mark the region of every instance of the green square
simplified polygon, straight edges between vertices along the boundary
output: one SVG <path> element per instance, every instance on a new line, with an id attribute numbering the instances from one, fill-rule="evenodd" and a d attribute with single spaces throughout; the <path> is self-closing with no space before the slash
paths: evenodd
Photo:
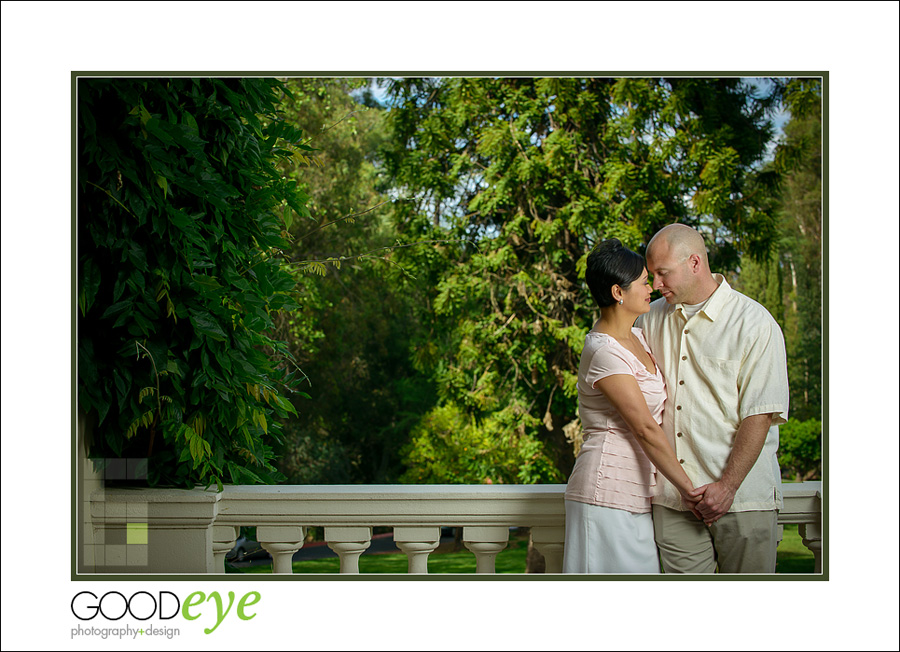
<path id="1" fill-rule="evenodd" d="M 127 523 L 127 537 L 126 541 L 128 545 L 137 544 L 141 544 L 146 545 L 148 542 L 148 528 L 147 523 Z"/>

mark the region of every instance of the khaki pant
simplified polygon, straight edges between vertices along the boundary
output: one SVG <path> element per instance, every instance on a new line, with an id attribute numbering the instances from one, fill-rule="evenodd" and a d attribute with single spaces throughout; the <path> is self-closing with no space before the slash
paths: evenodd
<path id="1" fill-rule="evenodd" d="M 713 573 L 718 568 L 719 573 L 775 573 L 776 549 L 780 539 L 780 530 L 777 525 L 777 511 L 756 511 L 727 513 L 711 526 L 707 526 L 690 512 L 674 510 L 658 505 L 653 505 L 654 532 L 664 571 L 668 573 Z"/>

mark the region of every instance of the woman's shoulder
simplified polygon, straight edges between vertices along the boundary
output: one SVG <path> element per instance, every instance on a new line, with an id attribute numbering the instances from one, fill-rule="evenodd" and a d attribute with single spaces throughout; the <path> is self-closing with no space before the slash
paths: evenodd
<path id="1" fill-rule="evenodd" d="M 593 330 L 590 330 L 586 336 L 584 350 L 593 354 L 600 351 L 609 349 L 617 343 L 614 338 L 607 334 Z"/>
<path id="2" fill-rule="evenodd" d="M 642 328 L 636 327 L 632 327 L 632 332 L 639 340 L 645 349 L 649 350 L 649 345 L 647 341 Z"/>
<path id="3" fill-rule="evenodd" d="M 582 354 L 582 358 L 602 366 L 608 365 L 612 360 L 616 360 L 620 365 L 622 361 L 631 366 L 631 357 L 626 349 L 614 338 L 610 335 L 592 330 L 587 335 L 584 349 Z"/>

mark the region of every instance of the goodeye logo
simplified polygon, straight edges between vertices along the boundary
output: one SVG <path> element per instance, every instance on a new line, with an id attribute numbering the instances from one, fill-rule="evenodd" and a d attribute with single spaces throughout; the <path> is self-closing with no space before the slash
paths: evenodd
<path id="1" fill-rule="evenodd" d="M 215 610 L 215 621 L 212 627 L 203 628 L 204 634 L 210 634 L 218 628 L 233 609 L 238 619 L 246 621 L 253 619 L 257 614 L 248 609 L 260 602 L 261 594 L 256 591 L 251 591 L 242 596 L 235 605 L 235 593 L 229 590 L 227 606 L 218 591 L 211 591 L 208 596 L 202 591 L 192 592 L 183 602 L 171 591 L 159 591 L 156 596 L 146 591 L 138 591 L 129 596 L 117 591 L 109 591 L 99 596 L 90 591 L 81 591 L 72 598 L 71 609 L 74 616 L 82 621 L 91 621 L 99 617 L 108 621 L 119 621 L 127 615 L 138 621 L 147 621 L 155 616 L 162 621 L 171 621 L 179 615 L 187 621 L 195 621 L 206 613 L 213 614 L 207 603 L 212 602 Z M 83 628 L 79 626 L 72 629 L 72 637 L 79 635 L 98 635 L 105 639 L 109 636 L 118 637 L 144 635 L 164 635 L 168 638 L 181 634 L 179 630 L 168 627 L 158 628 L 143 626 L 135 630 L 129 625 L 124 628 Z"/>

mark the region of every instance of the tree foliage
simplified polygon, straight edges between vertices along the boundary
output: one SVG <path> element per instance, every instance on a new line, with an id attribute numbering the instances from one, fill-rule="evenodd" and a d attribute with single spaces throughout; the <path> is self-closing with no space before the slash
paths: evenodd
<path id="1" fill-rule="evenodd" d="M 696 226 L 706 235 L 714 267 L 735 270 L 741 251 L 763 256 L 775 243 L 777 222 L 760 199 L 770 178 L 756 174 L 772 132 L 767 116 L 777 98 L 775 92 L 765 95 L 736 79 L 521 79 L 400 79 L 391 82 L 390 141 L 383 158 L 395 188 L 415 200 L 399 206 L 394 215 L 404 238 L 453 237 L 467 242 L 425 254 L 413 250 L 402 259 L 430 284 L 421 317 L 428 326 L 426 338 L 415 345 L 418 368 L 435 381 L 442 407 L 422 420 L 407 458 L 413 475 L 418 463 L 415 451 L 440 441 L 451 416 L 465 428 L 487 429 L 487 436 L 504 447 L 508 459 L 520 459 L 516 447 L 537 451 L 535 481 L 560 480 L 571 468 L 577 403 L 576 370 L 585 334 L 597 317 L 581 281 L 585 256 L 597 241 L 614 236 L 639 251 L 658 228 L 675 220 Z M 457 456 L 446 463 L 468 465 Z"/>
<path id="2" fill-rule="evenodd" d="M 776 148 L 774 159 L 767 167 L 767 172 L 775 175 L 779 182 L 768 197 L 771 212 L 778 220 L 779 238 L 770 256 L 762 260 L 743 257 L 737 287 L 766 306 L 781 325 L 785 335 L 791 396 L 791 414 L 802 421 L 821 418 L 822 348 L 822 157 L 821 84 L 819 80 L 793 79 L 784 84 L 785 106 L 792 116 L 784 128 L 784 136 Z"/>
<path id="3" fill-rule="evenodd" d="M 395 226 L 387 219 L 391 201 L 382 191 L 378 153 L 385 140 L 384 109 L 364 96 L 369 79 L 294 78 L 284 81 L 291 94 L 281 105 L 285 118 L 310 136 L 310 161 L 284 161 L 281 172 L 289 178 L 296 178 L 309 198 L 310 220 L 299 220 L 292 227 L 291 270 L 303 292 L 303 309 L 278 318 L 279 338 L 286 341 L 308 380 L 303 389 L 313 400 L 295 401 L 300 417 L 284 420 L 285 442 L 279 449 L 278 467 L 293 483 L 395 483 L 403 470 L 399 454 L 417 417 L 433 402 L 433 388 L 412 367 L 409 347 L 419 326 L 412 308 L 413 297 L 401 282 L 405 273 L 395 265 L 390 249 L 397 239 Z"/>
<path id="4" fill-rule="evenodd" d="M 95 458 L 149 458 L 149 483 L 178 485 L 271 482 L 280 477 L 271 463 L 280 425 L 276 419 L 295 410 L 283 394 L 294 384 L 293 371 L 272 359 L 286 360 L 286 347 L 268 334 L 277 311 L 298 309 L 293 279 L 280 268 L 276 254 L 287 247 L 285 226 L 307 212 L 295 182 L 277 172 L 274 161 L 306 152 L 300 132 L 277 118 L 276 107 L 282 91 L 277 81 L 262 79 L 80 79 L 78 83 L 78 399 L 93 427 L 90 455 Z"/>
<path id="5" fill-rule="evenodd" d="M 792 479 L 798 482 L 821 478 L 821 422 L 815 418 L 802 421 L 792 418 L 779 428 L 779 440 L 778 461 L 781 468 L 783 477 Z"/>
<path id="6" fill-rule="evenodd" d="M 703 232 L 716 270 L 737 273 L 745 289 L 768 305 L 785 330 L 791 367 L 792 415 L 817 416 L 821 304 L 818 86 L 811 80 L 776 82 L 763 92 L 738 79 L 407 79 L 390 81 L 389 111 L 366 95 L 367 79 L 283 79 L 95 79 L 79 81 L 78 226 L 79 404 L 93 423 L 92 457 L 149 457 L 151 482 L 174 484 L 275 481 L 304 483 L 397 482 L 560 482 L 571 469 L 579 438 L 575 376 L 585 334 L 598 316 L 582 281 L 585 256 L 597 241 L 614 236 L 640 252 L 656 229 L 677 219 Z M 762 165 L 772 134 L 767 115 L 783 99 L 793 113 L 772 165 Z M 804 435 L 793 454 L 800 460 L 810 437 Z M 304 400 L 287 400 L 302 381 Z M 809 379 L 797 398 L 798 373 Z"/>

